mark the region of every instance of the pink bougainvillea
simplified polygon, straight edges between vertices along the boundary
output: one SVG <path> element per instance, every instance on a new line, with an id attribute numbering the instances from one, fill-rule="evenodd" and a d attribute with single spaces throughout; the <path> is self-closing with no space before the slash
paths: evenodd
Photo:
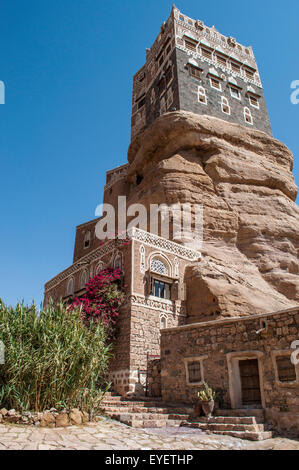
<path id="1" fill-rule="evenodd" d="M 119 286 L 122 275 L 121 271 L 118 269 L 108 268 L 102 270 L 87 282 L 85 294 L 81 298 L 76 298 L 70 306 L 70 309 L 81 307 L 83 321 L 88 324 L 91 321 L 97 321 L 101 320 L 106 327 L 112 328 L 116 323 L 120 307 L 124 300 L 124 294 Z"/>

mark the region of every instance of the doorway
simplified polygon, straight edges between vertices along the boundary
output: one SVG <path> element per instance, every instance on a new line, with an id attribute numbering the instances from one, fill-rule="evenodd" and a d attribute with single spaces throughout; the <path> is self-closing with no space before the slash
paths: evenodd
<path id="1" fill-rule="evenodd" d="M 259 371 L 258 358 L 254 359 L 240 360 L 239 362 L 240 378 L 241 384 L 242 406 L 261 406 L 261 395 L 260 382 Z"/>

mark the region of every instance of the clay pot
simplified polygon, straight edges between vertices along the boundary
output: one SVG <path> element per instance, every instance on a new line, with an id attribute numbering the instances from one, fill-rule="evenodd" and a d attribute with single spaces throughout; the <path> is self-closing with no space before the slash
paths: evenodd
<path id="1" fill-rule="evenodd" d="M 194 417 L 196 418 L 201 416 L 202 406 L 202 402 L 197 402 L 196 404 L 195 402 L 194 409 Z"/>
<path id="2" fill-rule="evenodd" d="M 211 417 L 214 409 L 215 404 L 214 400 L 210 400 L 212 401 L 203 401 L 201 402 L 202 408 L 206 417 L 209 418 Z"/>

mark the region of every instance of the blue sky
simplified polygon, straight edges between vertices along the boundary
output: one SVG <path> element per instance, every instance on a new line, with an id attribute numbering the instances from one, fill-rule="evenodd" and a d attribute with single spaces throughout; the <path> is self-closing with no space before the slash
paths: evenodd
<path id="1" fill-rule="evenodd" d="M 75 226 L 93 218 L 96 206 L 101 202 L 106 170 L 125 163 L 130 134 L 130 111 L 133 74 L 144 64 L 146 47 L 150 47 L 159 31 L 160 25 L 170 14 L 171 2 L 164 0 L 108 0 L 0 0 L 0 78 L 6 85 L 6 105 L 0 105 L 1 213 L 0 246 L 0 296 L 10 305 L 21 299 L 41 301 L 44 282 L 72 263 Z M 188 16 L 202 20 L 225 34 L 235 36 L 240 43 L 252 45 L 258 62 L 275 137 L 289 146 L 295 157 L 294 174 L 299 182 L 298 106 L 290 103 L 290 85 L 293 80 L 299 80 L 298 55 L 299 0 L 277 1 L 263 0 L 239 1 L 231 0 L 207 2 L 192 0 L 177 0 L 176 5 Z"/>

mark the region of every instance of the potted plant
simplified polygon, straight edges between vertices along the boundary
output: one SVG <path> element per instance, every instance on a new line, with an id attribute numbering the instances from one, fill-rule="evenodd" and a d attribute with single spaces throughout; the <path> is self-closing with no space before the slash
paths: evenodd
<path id="1" fill-rule="evenodd" d="M 206 382 L 203 383 L 203 388 L 202 390 L 198 392 L 198 397 L 201 403 L 202 407 L 202 408 L 207 418 L 210 418 L 214 409 L 216 394 L 217 393 L 211 389 Z"/>

